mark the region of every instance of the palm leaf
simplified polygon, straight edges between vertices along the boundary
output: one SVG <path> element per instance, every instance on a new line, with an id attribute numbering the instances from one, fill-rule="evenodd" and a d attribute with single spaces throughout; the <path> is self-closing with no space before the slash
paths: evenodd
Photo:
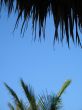
<path id="1" fill-rule="evenodd" d="M 39 102 L 40 103 L 38 103 L 40 108 L 42 109 L 40 110 L 59 110 L 61 107 L 61 99 L 56 96 L 52 95 L 48 95 L 50 96 L 44 96 L 40 97 Z"/>
<path id="2" fill-rule="evenodd" d="M 27 86 L 23 81 L 24 80 L 21 80 L 21 84 L 27 98 L 30 104 L 30 107 L 32 107 L 32 110 L 37 110 L 36 100 L 34 95 L 32 89 Z"/>
<path id="3" fill-rule="evenodd" d="M 14 98 L 15 106 L 15 108 L 10 102 L 9 104 L 10 110 L 16 110 L 14 109 L 19 110 L 58 110 L 62 107 L 61 104 L 61 97 L 64 92 L 70 84 L 71 82 L 71 80 L 69 80 L 65 81 L 65 82 L 58 93 L 56 94 L 58 95 L 49 95 L 39 96 L 38 103 L 36 103 L 36 100 L 34 94 L 32 90 L 32 88 L 30 88 L 25 84 L 23 80 L 21 80 L 21 84 L 25 94 L 30 104 L 30 106 L 29 107 L 25 106 L 25 105 L 22 100 L 20 100 L 14 90 L 12 89 L 5 83 L 5 85 L 8 90 L 13 97 Z"/>
<path id="4" fill-rule="evenodd" d="M 24 110 L 22 104 L 14 90 L 9 87 L 5 82 L 4 84 L 5 86 L 8 90 L 12 96 L 14 100 L 16 107 L 20 108 L 20 110 Z M 11 107 L 12 107 L 12 106 L 11 105 Z"/>
<path id="5" fill-rule="evenodd" d="M 69 45 L 70 41 L 71 38 L 74 44 L 75 42 L 79 45 L 81 46 L 81 39 L 80 41 L 81 37 L 79 36 L 79 32 L 80 30 L 82 34 L 82 1 L 80 0 L 66 0 L 68 1 L 64 0 L 43 0 L 45 1 L 39 0 L 0 0 L 0 5 L 1 9 L 4 7 L 4 3 L 7 8 L 8 14 L 9 16 L 12 12 L 17 13 L 18 13 L 17 17 L 17 21 L 16 24 L 18 25 L 20 19 L 23 18 L 23 23 L 22 27 L 24 27 L 24 24 L 28 24 L 29 20 L 30 17 L 32 20 L 33 28 L 36 32 L 37 23 L 39 26 L 39 39 L 41 36 L 42 32 L 45 33 L 45 29 L 47 16 L 48 14 L 52 16 L 53 16 L 54 25 L 55 29 L 54 40 L 59 40 L 63 41 L 63 40 L 66 36 L 66 40 L 69 47 L 70 43 Z M 60 30 L 62 32 L 61 37 L 58 35 L 58 30 L 59 26 L 61 27 Z M 74 34 L 74 30 L 75 28 L 75 32 Z M 45 37 L 45 34 L 44 35 Z"/>
<path id="6" fill-rule="evenodd" d="M 45 101 L 43 97 L 44 96 L 39 96 L 39 100 L 38 103 L 39 107 L 43 110 L 47 110 L 47 108 L 45 104 L 46 98 L 44 95 L 45 99 Z"/>
<path id="7" fill-rule="evenodd" d="M 10 110 L 15 110 L 14 106 L 10 103 L 8 103 L 8 108 L 9 106 Z"/>
<path id="8" fill-rule="evenodd" d="M 57 110 L 61 108 L 61 97 L 64 92 L 70 84 L 71 82 L 71 80 L 66 80 L 68 81 L 65 81 L 63 85 L 57 95 L 52 97 L 51 102 L 51 109 L 49 110 Z"/>
<path id="9" fill-rule="evenodd" d="M 62 107 L 61 104 L 62 104 L 61 101 L 61 97 L 64 92 L 69 85 L 70 85 L 71 81 L 72 80 L 69 80 L 65 81 L 65 82 L 56 96 L 52 95 L 51 95 L 40 97 L 39 101 L 40 107 L 41 105 L 42 110 L 58 110 Z"/>
<path id="10" fill-rule="evenodd" d="M 71 82 L 71 80 L 69 80 L 65 81 L 65 82 L 61 88 L 57 95 L 58 97 L 62 97 L 61 96 L 70 84 Z"/>
<path id="11" fill-rule="evenodd" d="M 57 97 L 58 96 L 53 96 L 51 100 L 51 103 L 50 110 L 59 110 L 62 106 L 61 107 L 62 102 L 61 104 L 61 98 Z"/>

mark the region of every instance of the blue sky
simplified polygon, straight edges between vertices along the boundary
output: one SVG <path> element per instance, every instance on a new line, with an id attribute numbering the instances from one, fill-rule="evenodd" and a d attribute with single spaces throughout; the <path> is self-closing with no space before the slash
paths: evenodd
<path id="1" fill-rule="evenodd" d="M 43 38 L 41 42 L 40 42 L 37 37 L 36 41 L 34 42 L 31 29 L 31 23 L 28 24 L 30 25 L 28 28 L 23 39 L 21 35 L 20 34 L 20 23 L 18 28 L 13 34 L 13 30 L 16 18 L 15 15 L 10 16 L 9 20 L 6 14 L 3 10 L 3 14 L 0 18 L 0 64 L 0 110 L 6 110 L 8 109 L 7 104 L 7 102 L 12 100 L 12 98 L 8 93 L 6 89 L 3 84 L 5 82 L 13 88 L 17 92 L 20 97 L 23 97 L 23 92 L 21 89 L 20 82 L 20 78 L 24 78 L 23 79 L 26 83 L 31 85 L 34 88 L 36 95 L 41 94 L 47 90 L 50 93 L 57 93 L 60 88 L 64 82 L 65 80 L 69 79 L 73 80 L 70 86 L 62 96 L 63 106 L 62 110 L 81 110 L 82 108 L 82 103 L 81 105 L 82 99 L 81 97 L 82 93 L 82 79 L 81 81 L 82 75 L 82 49 L 80 49 L 80 47 L 73 46 L 75 45 L 71 43 L 71 47 L 69 50 L 68 48 L 65 41 L 62 47 L 62 44 L 60 43 L 53 46 L 53 30 L 54 30 L 52 18 L 47 20 L 48 22 L 46 26 L 46 38 L 44 42 Z"/>

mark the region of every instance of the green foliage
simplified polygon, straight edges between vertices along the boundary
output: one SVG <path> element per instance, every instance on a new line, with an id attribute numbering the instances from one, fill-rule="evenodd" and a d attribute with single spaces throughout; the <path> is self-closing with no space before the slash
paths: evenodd
<path id="1" fill-rule="evenodd" d="M 25 108 L 22 101 L 20 100 L 14 90 L 9 87 L 6 83 L 4 83 L 6 88 L 8 89 L 14 100 L 15 106 L 14 108 L 13 106 L 13 105 L 9 103 L 8 105 L 10 106 L 8 107 L 12 109 L 10 110 L 14 110 L 15 107 L 16 110 L 26 110 L 23 108 Z"/>
<path id="2" fill-rule="evenodd" d="M 22 100 L 20 100 L 15 91 L 11 88 L 5 83 L 5 87 L 6 87 L 13 98 L 14 100 L 14 105 L 13 105 L 10 103 L 8 103 L 8 105 L 10 109 L 11 110 L 59 110 L 61 108 L 61 104 L 62 100 L 61 102 L 61 97 L 64 92 L 70 84 L 72 82 L 69 80 L 67 80 L 63 85 L 58 93 L 59 94 L 53 95 L 47 95 L 39 96 L 38 100 L 36 102 L 36 99 L 33 91 L 31 87 L 26 85 L 23 80 L 20 80 L 22 88 L 24 92 L 27 99 L 27 102 L 28 106 L 26 106 Z M 29 100 L 29 105 L 28 103 Z"/>
<path id="3" fill-rule="evenodd" d="M 61 96 L 69 85 L 70 85 L 71 81 L 72 80 L 67 80 L 63 85 L 60 90 L 56 96 L 54 95 L 49 95 L 41 97 L 40 98 L 39 102 L 41 106 L 42 110 L 59 110 L 61 107 Z"/>
<path id="4" fill-rule="evenodd" d="M 65 82 L 60 90 L 57 95 L 59 97 L 61 97 L 62 93 L 64 93 L 64 92 L 69 85 L 70 85 L 71 81 L 72 80 L 69 80 L 65 81 Z"/>
<path id="5" fill-rule="evenodd" d="M 32 110 L 37 110 L 36 100 L 33 92 L 31 88 L 28 87 L 23 81 L 24 80 L 21 80 L 21 84 L 26 96 L 29 101 L 30 105 L 32 108 Z"/>

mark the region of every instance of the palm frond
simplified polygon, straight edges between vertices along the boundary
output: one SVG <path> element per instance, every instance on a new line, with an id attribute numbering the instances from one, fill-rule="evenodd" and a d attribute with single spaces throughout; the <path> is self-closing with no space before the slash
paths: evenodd
<path id="1" fill-rule="evenodd" d="M 58 96 L 53 96 L 51 100 L 51 103 L 50 110 L 59 110 L 62 106 L 61 98 L 57 97 Z"/>
<path id="2" fill-rule="evenodd" d="M 62 104 L 61 97 L 64 92 L 70 84 L 71 82 L 71 80 L 69 80 L 65 81 L 65 82 L 58 93 L 56 94 L 58 95 L 52 95 L 54 94 L 50 95 L 47 95 L 49 94 L 45 95 L 39 96 L 37 103 L 36 104 L 36 100 L 34 94 L 32 90 L 32 88 L 30 88 L 26 85 L 22 79 L 19 81 L 21 81 L 21 85 L 28 100 L 30 104 L 29 106 L 25 105 L 25 103 L 23 103 L 23 101 L 19 99 L 17 95 L 13 89 L 11 89 L 5 82 L 5 85 L 8 90 L 13 97 L 15 104 L 15 106 L 13 106 L 10 102 L 8 105 L 10 109 L 11 110 L 59 110 L 62 106 L 61 107 Z"/>
<path id="3" fill-rule="evenodd" d="M 38 102 L 39 108 L 43 110 L 47 110 L 47 107 L 45 103 L 47 101 L 45 96 L 39 96 L 39 101 Z"/>
<path id="4" fill-rule="evenodd" d="M 7 88 L 14 100 L 16 107 L 20 108 L 20 110 L 24 110 L 21 102 L 14 90 L 9 87 L 6 83 L 4 83 L 6 88 Z"/>
<path id="5" fill-rule="evenodd" d="M 10 103 L 8 103 L 8 108 L 9 106 L 10 110 L 15 110 L 14 106 Z"/>
<path id="6" fill-rule="evenodd" d="M 37 106 L 36 101 L 34 94 L 31 87 L 30 89 L 23 81 L 24 80 L 21 80 L 21 84 L 27 98 L 29 102 L 31 107 L 32 107 L 32 110 L 37 110 Z"/>
<path id="7" fill-rule="evenodd" d="M 70 85 L 71 81 L 72 80 L 69 80 L 65 81 L 65 82 L 61 88 L 57 95 L 51 95 L 40 97 L 39 100 L 40 108 L 41 106 L 42 110 L 58 110 L 62 107 L 61 104 L 62 106 L 61 97 L 62 95 L 68 86 Z"/>
<path id="8" fill-rule="evenodd" d="M 32 18 L 33 29 L 36 31 L 37 24 L 39 24 L 39 37 L 41 37 L 42 32 L 45 33 L 45 31 L 46 19 L 48 14 L 53 16 L 55 30 L 54 39 L 55 41 L 61 39 L 62 42 L 65 37 L 66 37 L 66 40 L 69 47 L 70 43 L 70 40 L 71 38 L 74 43 L 76 42 L 76 43 L 81 46 L 81 37 L 79 36 L 79 32 L 80 30 L 82 34 L 82 1 L 80 0 L 66 0 L 68 1 L 64 0 L 43 0 L 45 1 L 39 0 L 0 0 L 0 6 L 2 9 L 4 4 L 7 8 L 9 16 L 12 12 L 16 13 L 17 12 L 18 14 L 16 24 L 18 25 L 20 19 L 23 17 L 23 24 L 22 26 L 23 28 L 25 23 L 26 25 L 29 21 L 29 18 Z M 59 25 L 61 27 L 60 30 L 62 32 L 61 37 L 60 39 L 60 36 L 58 35 L 59 31 L 58 33 L 58 29 Z M 75 34 L 74 32 L 74 27 L 76 32 Z M 75 24 L 75 28 L 74 26 Z M 44 35 L 45 37 L 45 34 Z"/>
<path id="9" fill-rule="evenodd" d="M 47 95 L 49 96 L 44 96 L 40 97 L 39 102 L 40 103 L 38 103 L 40 108 L 42 109 L 40 110 L 59 110 L 61 107 L 61 99 L 54 95 Z"/>
<path id="10" fill-rule="evenodd" d="M 63 85 L 57 95 L 57 97 L 61 97 L 62 93 L 64 93 L 64 92 L 70 84 L 71 82 L 71 80 L 66 80 L 68 81 L 65 81 Z"/>
<path id="11" fill-rule="evenodd" d="M 6 88 L 7 88 L 11 95 L 12 95 L 16 102 L 20 103 L 20 101 L 17 95 L 14 91 L 14 90 L 9 87 L 6 83 L 4 83 Z"/>

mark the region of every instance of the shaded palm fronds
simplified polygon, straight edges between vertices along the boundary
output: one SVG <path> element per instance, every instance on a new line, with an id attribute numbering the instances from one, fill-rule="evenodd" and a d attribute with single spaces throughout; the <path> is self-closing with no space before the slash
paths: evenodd
<path id="1" fill-rule="evenodd" d="M 52 13 L 54 22 L 55 30 L 55 32 L 54 39 L 57 40 L 59 39 L 58 30 L 59 25 L 61 29 L 60 30 L 62 33 L 60 40 L 63 41 L 65 35 L 67 42 L 69 47 L 70 38 L 72 38 L 72 41 L 77 43 L 77 44 L 81 46 L 81 36 L 80 38 L 81 34 L 79 37 L 79 31 L 81 31 L 82 25 L 82 1 L 80 0 L 43 0 L 45 1 L 39 0 L 0 0 L 0 6 L 2 9 L 3 5 L 7 6 L 8 10 L 8 14 L 10 14 L 12 12 L 18 12 L 18 16 L 17 18 L 16 25 L 18 25 L 19 20 L 22 16 L 24 18 L 23 21 L 21 30 L 22 29 L 23 29 L 25 23 L 28 23 L 30 17 L 31 18 L 32 18 L 33 29 L 35 29 L 36 31 L 37 22 L 39 22 L 39 37 L 41 36 L 42 30 L 44 34 L 45 32 L 45 28 L 47 15 L 48 13 Z M 75 26 L 75 31 L 76 33 L 72 32 L 74 31 L 74 24 Z M 45 33 L 44 36 L 45 38 Z"/>
<path id="2" fill-rule="evenodd" d="M 8 105 L 10 109 L 11 110 L 58 110 L 62 107 L 61 104 L 62 104 L 61 101 L 61 97 L 64 92 L 69 85 L 70 85 L 71 81 L 69 80 L 66 81 L 61 88 L 59 92 L 55 95 L 54 94 L 48 95 L 49 94 L 45 95 L 39 96 L 37 102 L 36 99 L 32 90 L 32 88 L 30 88 L 25 84 L 23 80 L 21 80 L 21 85 L 24 91 L 26 97 L 29 102 L 29 103 L 28 105 L 28 101 L 26 105 L 23 100 L 20 100 L 15 91 L 12 89 L 5 83 L 5 85 L 8 90 L 13 97 L 14 101 L 14 105 L 13 105 L 10 103 L 8 103 Z"/>
<path id="3" fill-rule="evenodd" d="M 61 107 L 62 103 L 61 97 L 64 92 L 69 85 L 70 85 L 71 81 L 72 80 L 68 80 L 66 81 L 65 81 L 58 93 L 55 95 L 49 95 L 45 96 L 45 95 L 40 97 L 39 102 L 40 106 L 42 109 L 43 110 L 59 110 L 62 106 Z"/>

